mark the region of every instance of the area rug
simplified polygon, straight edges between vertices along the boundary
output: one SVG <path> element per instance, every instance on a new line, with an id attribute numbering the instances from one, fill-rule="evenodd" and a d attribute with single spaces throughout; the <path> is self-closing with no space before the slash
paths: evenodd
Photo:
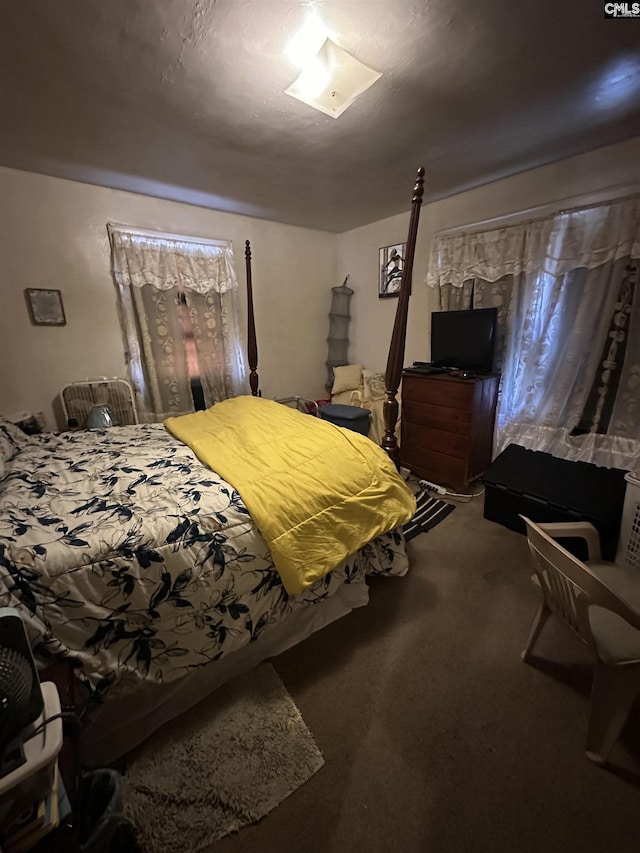
<path id="1" fill-rule="evenodd" d="M 228 834 L 261 819 L 320 769 L 324 760 L 294 703 L 271 664 L 261 665 L 221 688 L 191 711 L 160 729 L 133 757 L 125 777 L 125 814 L 136 826 L 141 846 L 148 853 L 196 853 Z"/>
<path id="2" fill-rule="evenodd" d="M 455 508 L 455 506 L 438 499 L 434 499 L 427 491 L 421 491 L 416 496 L 417 509 L 412 519 L 404 525 L 403 531 L 407 542 L 419 534 L 430 530 L 447 517 Z"/>

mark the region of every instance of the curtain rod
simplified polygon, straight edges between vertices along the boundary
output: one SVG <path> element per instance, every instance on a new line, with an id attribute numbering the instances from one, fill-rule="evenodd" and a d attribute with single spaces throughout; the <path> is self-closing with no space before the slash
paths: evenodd
<path id="1" fill-rule="evenodd" d="M 110 233 L 112 229 L 117 229 L 122 230 L 137 236 L 157 238 L 182 242 L 187 242 L 220 247 L 232 247 L 232 241 L 228 240 L 216 240 L 208 238 L 191 236 L 166 232 L 138 228 L 118 223 L 107 223 L 107 228 Z"/>
<path id="2" fill-rule="evenodd" d="M 512 224 L 517 224 L 522 218 L 526 221 L 530 219 L 532 214 L 539 214 L 538 218 L 542 218 L 544 214 L 554 214 L 559 215 L 575 211 L 590 206 L 599 206 L 626 198 L 640 192 L 640 185 L 627 185 L 614 186 L 592 193 L 572 197 L 562 200 L 539 205 L 523 210 L 509 213 L 463 225 L 453 226 L 436 231 L 434 236 L 439 237 L 452 235 L 458 232 L 489 226 L 497 228 Z M 618 193 L 623 193 L 619 197 Z"/>

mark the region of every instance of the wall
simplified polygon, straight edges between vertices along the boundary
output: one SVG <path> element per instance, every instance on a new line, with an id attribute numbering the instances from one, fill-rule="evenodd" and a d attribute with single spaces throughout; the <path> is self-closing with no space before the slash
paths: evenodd
<path id="1" fill-rule="evenodd" d="M 622 190 L 640 179 L 640 136 L 627 141 L 519 174 L 439 201 L 423 205 L 418 231 L 404 364 L 408 364 L 415 360 L 429 360 L 430 352 L 429 331 L 431 310 L 437 309 L 436 294 L 424 284 L 431 242 L 437 231 L 467 224 L 586 194 L 593 194 L 616 187 Z M 350 273 L 349 285 L 353 287 L 350 362 L 363 364 L 371 369 L 384 370 L 397 304 L 396 299 L 377 299 L 378 248 L 406 240 L 410 215 L 404 213 L 343 234 L 338 237 L 338 280 Z M 407 199 L 411 197 L 413 174 L 407 174 Z M 426 188 L 430 180 L 426 164 Z"/>
<path id="2" fill-rule="evenodd" d="M 0 280 L 3 298 L 0 314 L 0 411 L 9 414 L 25 411 L 44 411 L 50 428 L 55 427 L 54 410 L 60 390 L 65 384 L 91 376 L 125 376 L 124 349 L 117 313 L 116 292 L 111 276 L 106 222 L 233 241 L 239 282 L 242 330 L 246 328 L 244 242 L 248 238 L 252 243 L 254 301 L 259 354 L 258 371 L 264 396 L 317 395 L 324 393 L 329 308 L 336 277 L 336 239 L 334 234 L 293 227 L 105 188 L 0 167 Z M 25 288 L 61 289 L 67 322 L 63 327 L 31 326 L 23 292 Z"/>
<path id="3" fill-rule="evenodd" d="M 45 411 L 50 428 L 55 425 L 53 408 L 61 388 L 68 382 L 95 375 L 124 376 L 123 345 L 116 309 L 116 295 L 110 272 L 106 223 L 111 221 L 159 230 L 233 240 L 241 289 L 241 323 L 244 331 L 246 312 L 243 253 L 245 239 L 252 240 L 255 303 L 261 386 L 266 397 L 298 393 L 311 396 L 323 394 L 331 288 L 350 275 L 349 284 L 356 291 L 351 301 L 350 362 L 384 370 L 397 301 L 377 298 L 378 248 L 406 240 L 409 217 L 406 213 L 339 235 L 299 228 L 0 167 L 0 282 L 3 300 L 0 315 L 0 412 Z M 431 241 L 436 231 L 630 183 L 638 179 L 640 137 L 524 173 L 423 206 L 416 250 L 413 292 L 410 305 L 405 362 L 429 359 L 429 313 L 435 307 L 435 294 L 423 284 Z M 28 286 L 61 289 L 68 323 L 63 327 L 35 327 L 30 324 L 23 292 Z M 413 174 L 407 176 L 407 199 L 411 194 Z"/>

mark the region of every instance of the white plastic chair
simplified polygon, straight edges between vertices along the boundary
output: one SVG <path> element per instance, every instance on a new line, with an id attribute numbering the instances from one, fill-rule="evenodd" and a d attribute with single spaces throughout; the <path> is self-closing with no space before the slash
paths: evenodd
<path id="1" fill-rule="evenodd" d="M 534 644 L 549 616 L 555 614 L 576 633 L 596 656 L 586 746 L 587 757 L 596 763 L 605 764 L 635 699 L 640 693 L 640 572 L 601 560 L 599 534 L 589 522 L 559 523 L 536 523 L 521 515 L 526 525 L 528 542 L 543 599 L 533 620 L 522 658 L 527 663 Z M 554 538 L 579 537 L 587 541 L 588 559 L 583 563 L 559 544 Z"/>

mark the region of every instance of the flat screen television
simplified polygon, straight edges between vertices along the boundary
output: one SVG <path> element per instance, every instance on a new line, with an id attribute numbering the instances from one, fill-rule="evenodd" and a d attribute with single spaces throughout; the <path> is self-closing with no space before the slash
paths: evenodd
<path id="1" fill-rule="evenodd" d="M 437 367 L 467 370 L 482 374 L 492 373 L 494 365 L 495 338 L 497 323 L 497 308 L 444 311 L 433 312 L 431 316 L 431 363 Z"/>

